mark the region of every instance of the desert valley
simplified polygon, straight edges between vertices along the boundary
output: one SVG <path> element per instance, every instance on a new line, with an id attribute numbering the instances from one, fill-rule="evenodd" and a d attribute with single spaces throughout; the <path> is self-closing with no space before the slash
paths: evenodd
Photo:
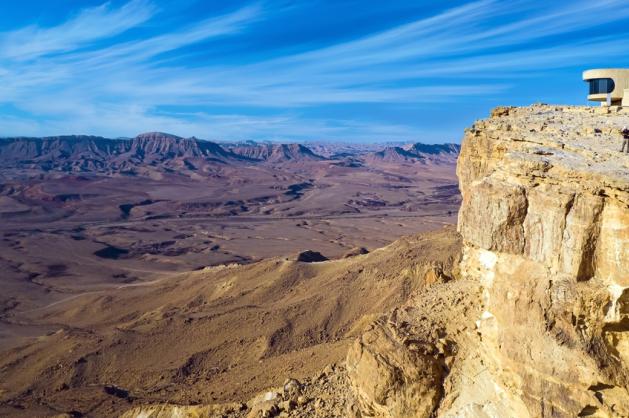
<path id="1" fill-rule="evenodd" d="M 407 146 L 327 144 L 217 143 L 150 132 L 128 140 L 78 136 L 43 138 L 8 138 L 0 140 L 2 241 L 0 262 L 4 290 L 1 300 L 0 349 L 8 350 L 30 344 L 43 336 L 73 333 L 59 349 L 94 344 L 92 332 L 118 340 L 119 353 L 107 348 L 102 354 L 126 357 L 126 353 L 150 350 L 142 356 L 151 362 L 166 354 L 166 346 L 174 349 L 172 363 L 160 364 L 155 378 L 160 395 L 148 395 L 148 399 L 208 402 L 243 399 L 275 382 L 276 377 L 294 369 L 300 377 L 341 359 L 358 322 L 402 302 L 417 286 L 413 279 L 435 269 L 437 259 L 451 266 L 457 241 L 452 230 L 437 238 L 448 251 L 438 255 L 439 245 L 428 250 L 432 258 L 421 252 L 423 238 L 412 238 L 385 251 L 369 254 L 397 238 L 454 224 L 460 200 L 454 169 L 460 146 L 412 144 Z M 26 396 L 29 412 L 39 402 L 42 414 L 73 409 L 88 415 L 121 410 L 128 403 L 96 407 L 107 399 L 121 400 L 104 391 L 105 383 L 126 386 L 99 368 L 81 379 L 77 388 Z M 192 343 L 169 329 L 179 322 L 162 322 L 155 342 L 119 342 L 122 324 L 141 315 L 152 323 L 163 316 L 154 310 L 163 303 L 188 306 L 184 313 L 175 308 L 175 316 L 195 325 L 192 337 L 205 354 L 181 347 Z M 206 365 L 170 376 L 174 364 L 192 357 Z M 211 308 L 198 297 L 229 276 Z M 166 394 L 172 378 L 182 382 L 196 382 L 173 397 Z M 110 371 L 118 377 L 125 369 L 140 377 L 127 358 Z M 374 267 L 356 266 L 349 259 L 365 253 Z M 115 295 L 137 295 L 125 313 Z M 348 261 L 330 269 L 311 262 L 344 258 Z M 373 287 L 366 282 L 372 274 L 382 275 L 389 285 Z M 306 289 L 296 293 L 296 283 L 313 276 Z M 264 358 L 284 373 L 257 365 Z M 22 395 L 10 402 L 10 411 L 20 407 Z M 416 268 L 402 261 L 417 253 Z M 364 289 L 366 299 L 356 299 L 356 285 Z M 23 381 L 27 390 L 40 370 Z M 196 393 L 200 372 L 204 389 Z M 57 316 L 62 312 L 75 318 L 68 321 Z M 304 292 L 310 303 L 299 299 Z M 98 305 L 106 311 L 92 311 Z"/>
<path id="2" fill-rule="evenodd" d="M 367 152 L 358 146 L 336 153 L 334 144 L 319 147 L 322 156 L 299 144 L 244 144 L 226 145 L 156 133 L 141 135 L 131 140 L 112 140 L 88 137 L 30 138 L 5 139 L 0 142 L 2 242 L 2 268 L 6 281 L 1 306 L 4 313 L 37 309 L 83 292 L 119 286 L 136 285 L 178 273 L 223 264 L 244 263 L 311 250 L 335 259 L 356 250 L 379 248 L 400 236 L 453 223 L 459 202 L 454 166 L 459 147 L 455 145 L 392 147 Z"/>
<path id="3" fill-rule="evenodd" d="M 626 0 L 537 2 L 529 0 L 391 1 L 24 0 L 0 2 L 0 418 L 629 418 L 629 58 L 629 4 Z"/>

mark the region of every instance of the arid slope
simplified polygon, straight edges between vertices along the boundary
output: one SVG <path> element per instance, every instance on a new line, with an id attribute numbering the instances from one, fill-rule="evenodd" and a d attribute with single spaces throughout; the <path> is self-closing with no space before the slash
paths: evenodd
<path id="1" fill-rule="evenodd" d="M 312 263 L 294 261 L 296 256 L 271 259 L 245 266 L 227 265 L 184 274 L 155 283 L 140 284 L 112 291 L 94 292 L 23 316 L 22 321 L 32 324 L 54 326 L 57 330 L 30 343 L 2 354 L 0 362 L 0 412 L 26 416 L 74 411 L 89 416 L 107 416 L 124 411 L 135 404 L 168 402 L 181 404 L 244 401 L 264 388 L 280 384 L 287 375 L 303 378 L 344 357 L 349 344 L 375 316 L 403 303 L 429 283 L 449 280 L 460 250 L 457 235 L 450 227 L 442 231 L 402 239 L 391 245 L 368 254 L 343 259 Z"/>

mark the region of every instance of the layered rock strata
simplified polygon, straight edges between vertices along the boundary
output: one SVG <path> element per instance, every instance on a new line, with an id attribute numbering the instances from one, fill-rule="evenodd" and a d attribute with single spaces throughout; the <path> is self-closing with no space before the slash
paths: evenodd
<path id="1" fill-rule="evenodd" d="M 619 153 L 621 128 L 629 123 L 629 110 L 537 105 L 525 108 L 497 108 L 487 120 L 479 121 L 466 131 L 457 167 L 463 199 L 458 226 L 464 245 L 457 292 L 442 285 L 435 286 L 404 309 L 417 311 L 400 322 L 399 311 L 375 323 L 348 353 L 347 367 L 355 399 L 352 415 L 382 417 L 573 417 L 578 416 L 629 417 L 629 155 Z M 451 301 L 448 309 L 436 309 L 431 303 L 439 298 Z"/>

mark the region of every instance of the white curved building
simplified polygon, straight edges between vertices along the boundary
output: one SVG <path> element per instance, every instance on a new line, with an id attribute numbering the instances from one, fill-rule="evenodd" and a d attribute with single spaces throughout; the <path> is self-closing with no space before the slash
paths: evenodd
<path id="1" fill-rule="evenodd" d="M 589 89 L 588 100 L 593 101 L 599 101 L 603 105 L 618 105 L 629 106 L 629 69 L 611 68 L 605 69 L 595 69 L 584 71 L 583 76 L 583 80 L 589 83 Z"/>

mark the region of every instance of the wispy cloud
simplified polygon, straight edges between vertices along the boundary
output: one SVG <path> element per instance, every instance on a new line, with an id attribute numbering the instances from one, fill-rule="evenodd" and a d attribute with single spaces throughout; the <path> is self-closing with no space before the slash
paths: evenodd
<path id="1" fill-rule="evenodd" d="M 148 126 L 157 131 L 174 132 L 184 136 L 195 136 L 210 140 L 244 140 L 252 138 L 287 142 L 317 140 L 367 141 L 371 142 L 388 141 L 404 141 L 417 135 L 417 130 L 411 125 L 386 123 L 349 119 L 328 119 L 306 118 L 299 114 L 290 112 L 282 115 L 268 116 L 257 116 L 237 114 L 209 114 L 201 112 L 160 114 L 139 106 L 118 107 L 100 106 L 96 114 L 92 108 L 84 111 L 79 118 L 59 120 L 51 119 L 33 122 L 18 118 L 0 115 L 0 126 L 9 131 L 18 132 L 22 135 L 29 136 L 45 135 L 51 132 L 64 132 L 92 134 L 96 132 L 107 132 L 113 125 L 121 132 L 137 133 L 137 126 Z M 123 112 L 126 117 L 120 117 Z"/>
<path id="2" fill-rule="evenodd" d="M 197 19 L 172 27 L 159 26 L 157 17 L 169 11 L 147 0 L 133 0 L 116 8 L 109 3 L 77 12 L 59 25 L 45 28 L 31 25 L 9 32 L 0 33 L 0 102 L 20 109 L 21 114 L 0 117 L 0 135 L 25 133 L 46 134 L 77 131 L 111 135 L 131 134 L 146 129 L 166 129 L 203 136 L 208 131 L 230 138 L 248 135 L 255 137 L 282 136 L 340 138 L 377 135 L 395 137 L 422 133 L 420 122 L 376 121 L 367 116 L 340 117 L 315 115 L 328 105 L 361 105 L 396 106 L 464 103 L 481 98 L 499 97 L 514 90 L 529 74 L 583 66 L 605 59 L 625 57 L 626 38 L 603 35 L 605 27 L 629 20 L 629 4 L 619 0 L 548 2 L 478 0 L 342 42 L 305 46 L 297 44 L 292 52 L 271 58 L 245 47 L 260 35 L 259 22 L 282 24 L 282 12 L 265 3 L 252 3 L 227 13 Z M 225 49 L 227 45 L 241 45 L 242 59 L 224 60 L 215 52 L 212 59 L 186 60 L 195 44 L 211 52 Z M 155 31 L 136 30 L 149 23 Z M 193 112 L 176 108 L 197 108 Z"/>
<path id="3" fill-rule="evenodd" d="M 210 18 L 184 28 L 162 35 L 136 41 L 127 42 L 88 52 L 73 54 L 66 57 L 67 62 L 82 62 L 92 66 L 102 66 L 106 64 L 117 66 L 128 64 L 139 64 L 162 53 L 178 49 L 201 41 L 237 33 L 243 29 L 260 15 L 261 9 L 260 5 L 251 5 L 222 16 Z"/>
<path id="4" fill-rule="evenodd" d="M 16 31 L 0 34 L 0 57 L 16 60 L 22 60 L 31 59 L 46 55 L 74 50 L 95 41 L 111 37 L 124 32 L 148 20 L 154 15 L 156 8 L 146 0 L 133 0 L 117 9 L 112 8 L 109 2 L 97 7 L 82 10 L 76 16 L 57 26 L 46 28 L 35 26 L 28 26 Z"/>

